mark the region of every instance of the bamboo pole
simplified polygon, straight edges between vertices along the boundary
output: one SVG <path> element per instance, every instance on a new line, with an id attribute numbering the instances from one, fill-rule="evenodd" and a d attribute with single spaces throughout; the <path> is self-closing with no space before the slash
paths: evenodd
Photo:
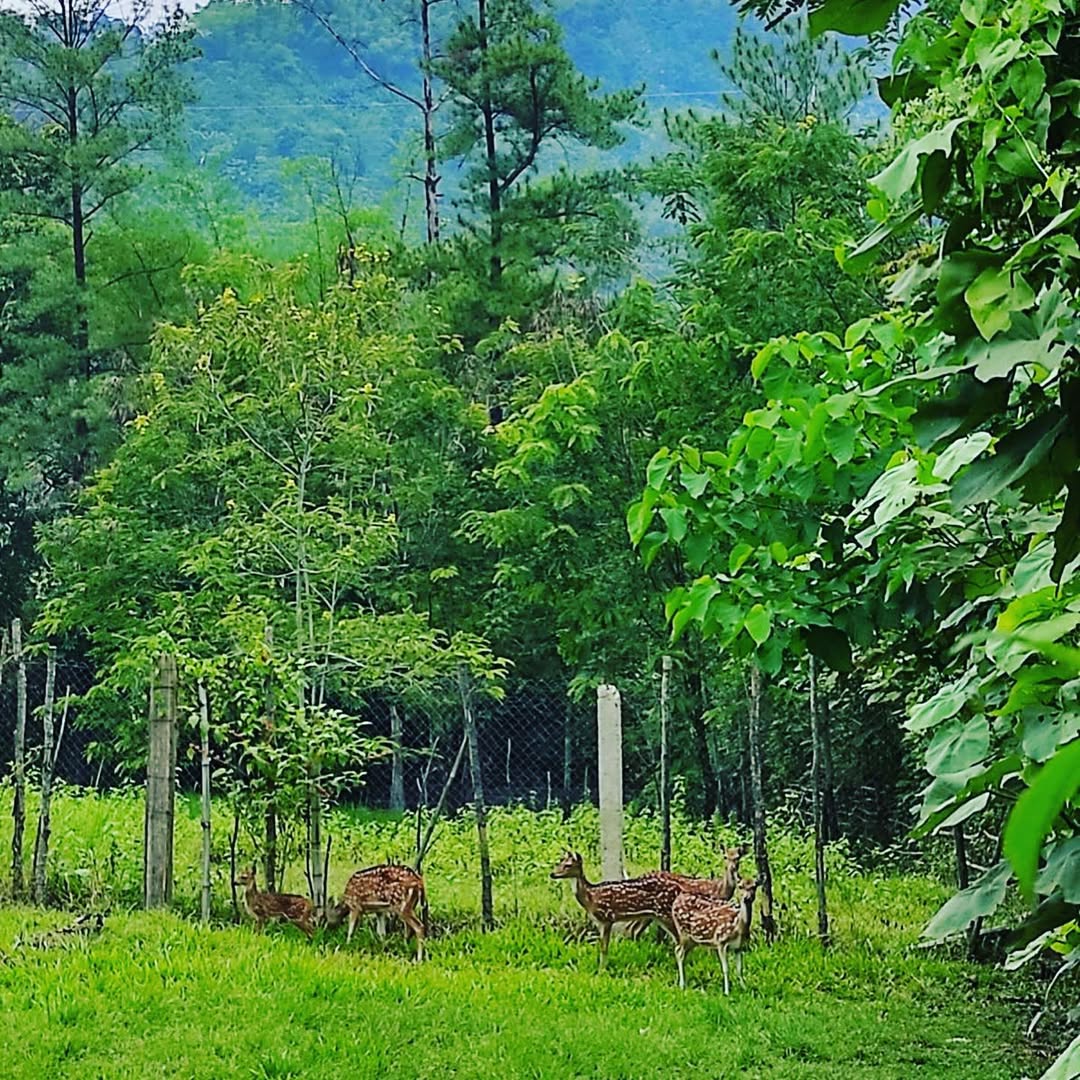
<path id="1" fill-rule="evenodd" d="M 402 743 L 403 733 L 403 723 L 401 713 L 396 703 L 390 703 L 391 736 L 392 744 L 392 770 L 390 794 L 390 809 L 399 811 L 404 809 L 405 805 Z"/>
<path id="2" fill-rule="evenodd" d="M 816 659 L 811 655 L 809 659 L 809 697 L 812 749 L 812 796 L 814 825 L 815 877 L 818 911 L 818 936 L 823 947 L 828 947 L 830 940 L 826 888 L 825 848 L 826 826 L 824 808 L 823 776 L 824 772 L 824 753 L 821 710 L 818 698 Z"/>
<path id="3" fill-rule="evenodd" d="M 201 856 L 201 918 L 204 925 L 209 923 L 211 910 L 211 769 L 209 727 L 209 704 L 207 691 L 204 681 L 200 679 L 197 686 L 200 710 L 201 818 L 202 841 Z"/>
<path id="4" fill-rule="evenodd" d="M 662 659 L 662 670 L 660 696 L 660 786 L 659 799 L 662 830 L 660 860 L 661 869 L 667 871 L 671 869 L 671 827 L 670 796 L 668 775 L 669 739 L 669 687 L 672 664 L 670 655 L 664 655 Z"/>
<path id="5" fill-rule="evenodd" d="M 459 671 L 459 690 L 462 704 L 465 732 L 468 745 L 469 761 L 473 792 L 474 810 L 476 818 L 481 874 L 482 919 L 485 929 L 494 928 L 491 861 L 487 829 L 487 821 L 477 729 L 471 701 L 471 690 L 467 673 L 462 667 Z"/>
<path id="6" fill-rule="evenodd" d="M 22 625 L 20 619 L 14 619 L 11 628 L 12 657 L 16 672 L 16 721 L 13 744 L 13 824 L 11 874 L 13 898 L 17 900 L 22 897 L 24 890 L 23 861 L 23 838 L 25 827 L 25 738 L 27 707 L 27 681 L 25 659 L 22 642 Z"/>
<path id="7" fill-rule="evenodd" d="M 771 870 L 768 857 L 764 795 L 764 759 L 765 691 L 763 675 L 755 660 L 751 663 L 750 682 L 750 702 L 748 731 L 754 848 L 761 903 L 761 923 L 766 939 L 770 941 L 775 937 L 776 931 L 773 902 Z"/>
<path id="8" fill-rule="evenodd" d="M 43 734 L 41 772 L 41 791 L 39 812 L 32 866 L 32 886 L 34 903 L 43 907 L 46 901 L 46 877 L 48 850 L 50 835 L 50 816 L 53 775 L 56 762 L 56 750 L 54 746 L 54 714 L 56 663 L 56 649 L 50 646 L 47 656 L 45 694 L 42 718 Z"/>

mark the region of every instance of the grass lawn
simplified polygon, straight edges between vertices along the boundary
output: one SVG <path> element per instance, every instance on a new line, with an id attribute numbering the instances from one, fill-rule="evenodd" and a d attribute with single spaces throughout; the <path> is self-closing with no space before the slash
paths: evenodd
<path id="1" fill-rule="evenodd" d="M 613 942 L 607 973 L 596 974 L 596 944 L 578 934 L 582 921 L 568 912 L 545 921 L 512 919 L 490 934 L 467 930 L 432 937 L 429 962 L 416 967 L 400 934 L 380 944 L 370 931 L 359 932 L 349 949 L 337 935 L 309 945 L 294 928 L 276 928 L 259 938 L 249 926 L 203 929 L 171 914 L 112 914 L 100 936 L 47 950 L 11 946 L 17 934 L 68 921 L 63 913 L 0 909 L 0 1074 L 11 1080 L 50 1078 L 407 1077 L 575 1077 L 960 1078 L 978 1080 L 1039 1075 L 1044 1065 L 1023 1047 L 1023 1013 L 1002 1004 L 1007 976 L 909 948 L 917 925 L 886 927 L 874 938 L 842 942 L 827 956 L 805 935 L 754 948 L 746 962 L 747 985 L 725 999 L 715 956 L 696 951 L 688 964 L 689 990 L 678 991 L 671 947 L 651 940 Z"/>

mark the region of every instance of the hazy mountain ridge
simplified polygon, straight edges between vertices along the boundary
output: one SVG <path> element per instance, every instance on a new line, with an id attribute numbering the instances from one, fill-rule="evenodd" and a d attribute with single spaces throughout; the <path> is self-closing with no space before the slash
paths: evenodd
<path id="1" fill-rule="evenodd" d="M 197 99 L 188 112 L 188 141 L 195 159 L 227 175 L 244 193 L 264 206 L 278 206 L 288 197 L 281 166 L 304 157 L 331 159 L 363 199 L 397 210 L 405 195 L 405 175 L 419 139 L 419 116 L 412 107 L 372 83 L 338 42 L 310 15 L 293 6 L 274 2 L 216 0 L 193 15 L 203 56 L 190 66 Z M 581 70 L 608 90 L 645 85 L 650 110 L 714 103 L 723 81 L 709 51 L 726 43 L 736 22 L 732 8 L 712 0 L 693 0 L 679 5 L 671 0 L 563 0 L 555 9 L 566 31 L 566 46 Z M 334 19 L 346 35 L 363 43 L 365 60 L 407 90 L 416 84 L 416 27 L 400 19 L 400 10 L 379 0 L 364 0 Z M 435 8 L 444 27 L 461 15 L 461 8 L 449 4 Z M 631 143 L 636 155 L 642 147 L 638 136 Z M 448 166 L 448 186 L 453 189 L 453 168 Z"/>

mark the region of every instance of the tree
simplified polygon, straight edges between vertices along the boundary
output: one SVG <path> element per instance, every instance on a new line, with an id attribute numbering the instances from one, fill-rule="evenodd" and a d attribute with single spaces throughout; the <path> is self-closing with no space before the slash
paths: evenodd
<path id="1" fill-rule="evenodd" d="M 502 670 L 481 641 L 466 634 L 446 636 L 402 600 L 380 589 L 380 565 L 396 566 L 399 537 L 387 450 L 402 434 L 392 423 L 407 403 L 416 413 L 425 379 L 424 350 L 410 334 L 394 331 L 402 309 L 399 285 L 385 272 L 385 253 L 367 252 L 361 274 L 309 305 L 297 298 L 297 271 L 251 267 L 250 293 L 227 289 L 189 325 L 161 327 L 137 415 L 113 461 L 93 478 L 75 511 L 42 529 L 42 549 L 54 590 L 37 625 L 43 633 L 81 635 L 88 641 L 101 672 L 88 706 L 108 713 L 114 748 L 130 768 L 142 759 L 140 702 L 152 655 L 167 643 L 185 672 L 204 680 L 216 702 L 216 742 L 230 758 L 246 816 L 266 828 L 267 851 L 273 853 L 279 820 L 305 821 L 313 896 L 322 901 L 321 808 L 331 793 L 359 780 L 365 763 L 385 748 L 367 736 L 362 718 L 366 693 L 455 674 L 462 663 L 486 679 Z"/>
<path id="2" fill-rule="evenodd" d="M 843 274 L 834 256 L 835 248 L 863 232 L 866 188 L 859 163 L 868 141 L 852 129 L 852 114 L 867 93 L 868 80 L 854 60 L 833 41 L 808 41 L 797 28 L 784 28 L 774 35 L 738 30 L 727 55 L 714 54 L 733 89 L 722 96 L 722 117 L 702 120 L 692 114 L 669 117 L 666 125 L 678 148 L 646 170 L 646 185 L 663 200 L 665 215 L 685 227 L 689 250 L 677 265 L 675 283 L 680 299 L 701 332 L 719 335 L 741 347 L 800 329 L 838 329 L 879 307 L 882 295 L 865 280 Z"/>
<path id="3" fill-rule="evenodd" d="M 961 932 L 1003 907 L 1012 877 L 1035 909 L 1011 939 L 1018 965 L 1049 946 L 1061 954 L 1075 951 L 1079 895 L 1066 869 L 1076 852 L 1080 714 L 1072 690 L 1080 664 L 1080 573 L 1077 347 L 1078 266 L 1073 231 L 1080 206 L 1071 164 L 1079 125 L 1078 12 L 1049 4 L 967 4 L 949 21 L 931 14 L 912 19 L 896 56 L 896 74 L 883 85 L 894 106 L 896 148 L 891 163 L 871 181 L 879 226 L 844 257 L 852 270 L 879 258 L 883 245 L 909 238 L 916 221 L 934 229 L 934 243 L 917 243 L 892 266 L 894 315 L 857 321 L 840 337 L 827 332 L 771 342 L 752 361 L 765 398 L 724 450 L 663 450 L 649 467 L 649 487 L 630 513 L 630 525 L 647 552 L 679 542 L 699 576 L 668 596 L 668 612 L 676 632 L 693 623 L 744 648 L 767 650 L 778 629 L 831 663 L 875 632 L 903 657 L 889 669 L 911 688 L 906 726 L 933 777 L 924 792 L 915 835 L 953 830 L 977 817 L 1002 833 L 996 862 L 941 909 L 924 932 L 933 941 Z M 743 581 L 744 567 L 765 567 L 769 524 L 796 536 L 769 549 L 774 568 Z"/>
<path id="4" fill-rule="evenodd" d="M 463 206 L 465 223 L 485 256 L 487 285 L 497 293 L 507 269 L 525 267 L 537 254 L 529 240 L 531 222 L 550 223 L 565 238 L 576 223 L 599 217 L 610 219 L 614 208 L 607 199 L 617 188 L 615 176 L 582 178 L 563 171 L 546 183 L 529 185 L 530 178 L 550 163 L 546 152 L 554 143 L 609 149 L 621 143 L 620 124 L 634 121 L 640 113 L 641 90 L 598 95 L 598 85 L 578 72 L 562 44 L 563 32 L 555 19 L 532 0 L 477 0 L 475 14 L 463 18 L 446 44 L 445 56 L 434 61 L 432 68 L 449 90 L 450 125 L 442 140 L 442 157 L 465 162 Z M 565 247 L 548 252 L 548 257 L 572 258 Z"/>
<path id="5" fill-rule="evenodd" d="M 436 49 L 432 13 L 443 0 L 416 0 L 407 4 L 411 14 L 415 12 L 419 33 L 417 69 L 420 77 L 420 88 L 414 91 L 405 88 L 379 71 L 365 54 L 365 48 L 354 35 L 335 24 L 332 11 L 318 0 L 290 0 L 293 4 L 314 18 L 350 56 L 366 77 L 382 89 L 420 112 L 422 124 L 424 171 L 421 181 L 424 189 L 426 241 L 436 244 L 440 238 L 440 180 L 435 129 L 436 113 L 443 100 L 436 96 L 433 78 L 433 60 Z"/>
<path id="6" fill-rule="evenodd" d="M 197 54 L 192 42 L 193 34 L 179 8 L 151 33 L 143 30 L 150 7 L 149 0 L 138 0 L 125 20 L 114 19 L 108 0 L 30 0 L 26 14 L 0 13 L 0 100 L 22 121 L 23 138 L 16 148 L 17 157 L 35 160 L 49 180 L 46 186 L 25 193 L 28 200 L 19 212 L 61 222 L 70 230 L 71 267 L 81 310 L 78 320 L 77 343 L 82 376 L 89 377 L 93 370 L 83 294 L 87 285 L 87 253 L 93 221 L 107 206 L 137 184 L 141 176 L 136 156 L 172 130 L 191 91 L 178 68 Z"/>

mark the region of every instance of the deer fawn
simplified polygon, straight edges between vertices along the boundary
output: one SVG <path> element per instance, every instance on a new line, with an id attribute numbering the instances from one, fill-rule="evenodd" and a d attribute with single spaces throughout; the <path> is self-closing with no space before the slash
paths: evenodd
<path id="1" fill-rule="evenodd" d="M 423 961 L 425 931 L 423 924 L 415 913 L 415 906 L 424 899 L 424 884 L 421 876 L 409 867 L 393 865 L 382 865 L 356 871 L 347 883 L 340 903 L 329 905 L 326 912 L 326 926 L 332 930 L 348 919 L 347 943 L 351 941 L 357 922 L 362 914 L 373 913 L 379 916 L 381 930 L 383 917 L 388 913 L 397 915 L 414 934 L 417 946 L 417 961 Z"/>
<path id="2" fill-rule="evenodd" d="M 262 932 L 268 920 L 289 922 L 297 926 L 310 940 L 314 931 L 313 919 L 314 909 L 310 900 L 300 895 L 270 892 L 259 892 L 256 880 L 256 869 L 254 863 L 250 869 L 243 869 L 235 883 L 244 888 L 245 907 L 255 921 L 257 931 Z"/>
<path id="3" fill-rule="evenodd" d="M 726 902 L 687 892 L 681 893 L 672 904 L 672 917 L 676 932 L 676 956 L 680 989 L 685 989 L 684 959 L 693 947 L 698 945 L 717 949 L 722 964 L 725 995 L 730 994 L 728 950 L 735 950 L 738 975 L 742 984 L 742 952 L 750 938 L 752 907 L 757 887 L 757 881 L 744 879 L 739 884 L 740 898 L 735 902 Z"/>
<path id="4" fill-rule="evenodd" d="M 737 847 L 730 847 L 725 850 L 725 868 L 723 876 L 719 879 L 700 878 L 666 871 L 653 871 L 643 876 L 646 878 L 658 877 L 674 881 L 682 891 L 717 900 L 727 901 L 734 895 L 739 877 L 740 860 L 746 855 L 746 848 L 741 845 Z M 632 939 L 639 937 L 651 920 L 643 919 L 628 927 L 627 933 Z"/>
<path id="5" fill-rule="evenodd" d="M 581 854 L 567 851 L 550 875 L 554 879 L 569 879 L 573 881 L 575 898 L 600 930 L 600 956 L 599 971 L 604 969 L 613 925 L 657 920 L 675 937 L 671 916 L 672 904 L 680 892 L 678 884 L 664 875 L 655 874 L 629 880 L 591 883 L 585 878 Z"/>

